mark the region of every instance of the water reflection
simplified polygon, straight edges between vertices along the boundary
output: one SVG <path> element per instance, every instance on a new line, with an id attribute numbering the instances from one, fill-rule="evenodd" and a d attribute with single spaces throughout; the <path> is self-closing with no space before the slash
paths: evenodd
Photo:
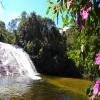
<path id="1" fill-rule="evenodd" d="M 48 83 L 47 81 L 43 80 L 31 80 L 23 78 L 1 78 L 0 81 L 0 94 L 1 98 L 0 100 L 86 100 L 86 97 L 73 93 L 72 93 L 69 91 L 65 91 L 62 89 L 54 86 Z"/>

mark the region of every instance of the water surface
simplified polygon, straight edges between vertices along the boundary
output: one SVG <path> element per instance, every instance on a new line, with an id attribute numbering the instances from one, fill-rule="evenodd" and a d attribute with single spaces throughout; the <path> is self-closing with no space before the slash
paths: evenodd
<path id="1" fill-rule="evenodd" d="M 48 81 L 43 79 L 41 80 L 33 80 L 27 79 L 24 77 L 18 78 L 4 77 L 6 78 L 1 78 L 0 81 L 0 98 L 1 98 L 0 100 L 86 100 L 88 99 L 84 96 L 80 95 L 76 93 L 70 92 L 72 91 L 67 91 L 66 89 L 66 91 L 62 88 L 60 88 L 50 84 L 49 82 L 48 84 Z"/>

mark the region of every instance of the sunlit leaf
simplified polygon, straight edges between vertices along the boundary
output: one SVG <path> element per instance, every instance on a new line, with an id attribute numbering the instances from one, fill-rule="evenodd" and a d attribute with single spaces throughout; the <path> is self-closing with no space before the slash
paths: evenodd
<path id="1" fill-rule="evenodd" d="M 50 11 L 51 7 L 49 6 L 47 9 L 46 13 L 47 15 Z"/>
<path id="2" fill-rule="evenodd" d="M 47 2 L 51 2 L 51 0 L 47 0 Z"/>

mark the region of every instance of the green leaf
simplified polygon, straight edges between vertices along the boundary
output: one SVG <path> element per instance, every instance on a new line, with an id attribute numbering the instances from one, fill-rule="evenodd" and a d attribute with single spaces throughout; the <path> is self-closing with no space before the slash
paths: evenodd
<path id="1" fill-rule="evenodd" d="M 71 19 L 70 22 L 70 24 L 74 25 L 75 23 L 74 24 L 74 19 Z"/>
<path id="2" fill-rule="evenodd" d="M 57 0 L 58 3 L 60 0 Z"/>
<path id="3" fill-rule="evenodd" d="M 64 25 L 68 25 L 66 18 L 62 17 L 62 20 Z"/>
<path id="4" fill-rule="evenodd" d="M 59 15 L 59 11 L 57 14 L 57 23 L 58 25 Z"/>
<path id="5" fill-rule="evenodd" d="M 56 17 L 56 15 L 53 16 L 53 22 Z"/>
<path id="6" fill-rule="evenodd" d="M 53 2 L 49 2 L 51 4 L 55 4 Z"/>
<path id="7" fill-rule="evenodd" d="M 51 2 L 51 0 L 47 0 L 47 2 Z"/>
<path id="8" fill-rule="evenodd" d="M 66 11 L 66 7 L 64 6 L 62 8 L 64 13 Z"/>
<path id="9" fill-rule="evenodd" d="M 66 15 L 66 19 L 68 22 L 69 17 L 70 16 Z"/>
<path id="10" fill-rule="evenodd" d="M 63 24 L 65 22 L 65 18 L 63 16 L 62 18 Z"/>
<path id="11" fill-rule="evenodd" d="M 47 9 L 46 13 L 47 15 L 50 11 L 51 7 L 49 6 Z"/>

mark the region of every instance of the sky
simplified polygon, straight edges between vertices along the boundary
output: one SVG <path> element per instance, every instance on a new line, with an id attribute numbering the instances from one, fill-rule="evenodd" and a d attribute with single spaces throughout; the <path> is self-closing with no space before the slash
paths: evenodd
<path id="1" fill-rule="evenodd" d="M 0 20 L 4 21 L 6 24 L 7 25 L 10 20 L 11 22 L 11 19 L 18 18 L 21 14 L 24 10 L 25 11 L 29 14 L 30 12 L 35 11 L 37 15 L 41 15 L 43 17 L 47 17 L 52 18 L 52 15 L 48 14 L 50 15 L 46 15 L 46 10 L 49 4 L 48 4 L 46 0 L 1 0 L 0 1 L 2 1 L 2 4 L 1 3 L 0 6 Z M 61 27 L 61 22 L 59 22 L 58 26 L 56 21 L 55 20 L 57 27 Z M 4 7 L 2 7 L 2 5 L 3 4 Z"/>

